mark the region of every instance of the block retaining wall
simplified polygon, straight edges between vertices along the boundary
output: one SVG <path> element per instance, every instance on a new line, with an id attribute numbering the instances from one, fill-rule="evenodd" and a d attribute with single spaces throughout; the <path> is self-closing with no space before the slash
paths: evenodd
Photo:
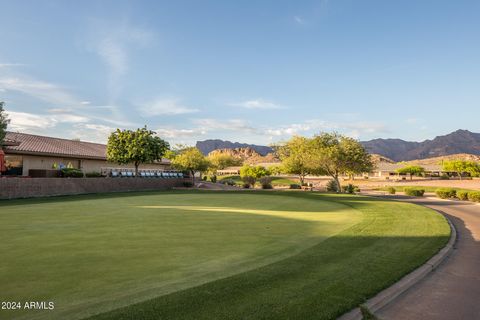
<path id="1" fill-rule="evenodd" d="M 184 179 L 174 178 L 170 179 L 152 178 L 0 178 L 0 199 L 10 199 L 23 198 L 42 197 L 96 193 L 138 191 L 159 190 L 164 190 L 183 186 Z"/>

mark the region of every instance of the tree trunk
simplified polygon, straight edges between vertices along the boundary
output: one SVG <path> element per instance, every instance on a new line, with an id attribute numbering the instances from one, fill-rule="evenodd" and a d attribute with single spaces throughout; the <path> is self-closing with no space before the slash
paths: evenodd
<path id="1" fill-rule="evenodd" d="M 138 171 L 139 163 L 137 162 L 134 163 L 135 167 L 135 177 L 138 177 Z"/>
<path id="2" fill-rule="evenodd" d="M 192 178 L 192 185 L 194 188 L 195 184 L 195 171 L 191 170 Z"/>
<path id="3" fill-rule="evenodd" d="M 338 175 L 334 175 L 333 177 L 337 185 L 337 193 L 340 193 L 341 191 L 341 187 Z"/>
<path id="4" fill-rule="evenodd" d="M 299 176 L 300 185 L 303 185 L 304 183 L 304 176 L 302 175 Z"/>
<path id="5" fill-rule="evenodd" d="M 459 179 L 462 180 L 462 173 L 460 172 L 458 172 Z"/>

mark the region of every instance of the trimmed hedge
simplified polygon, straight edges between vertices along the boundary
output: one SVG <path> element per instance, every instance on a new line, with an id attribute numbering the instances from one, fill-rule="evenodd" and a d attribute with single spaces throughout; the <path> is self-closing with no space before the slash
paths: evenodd
<path id="1" fill-rule="evenodd" d="M 85 175 L 85 177 L 90 178 L 98 177 L 102 177 L 102 174 L 98 172 L 87 172 Z"/>
<path id="2" fill-rule="evenodd" d="M 63 168 L 62 170 L 61 168 L 61 173 L 62 177 L 76 178 L 80 178 L 84 177 L 84 175 L 82 171 L 78 169 L 72 168 Z"/>
<path id="3" fill-rule="evenodd" d="M 405 194 L 409 196 L 422 197 L 424 195 L 425 191 L 424 189 L 417 188 L 413 188 L 405 187 L 404 190 Z"/>
<path id="4" fill-rule="evenodd" d="M 387 190 L 388 193 L 393 195 L 394 194 L 396 193 L 396 189 L 393 187 L 388 187 Z"/>
<path id="5" fill-rule="evenodd" d="M 480 191 L 475 191 L 473 192 L 468 192 L 468 200 L 471 201 L 476 202 L 480 202 Z"/>
<path id="6" fill-rule="evenodd" d="M 446 199 L 455 198 L 457 194 L 457 193 L 456 189 L 450 188 L 440 188 L 435 191 L 435 192 L 438 197 L 442 199 Z"/>
<path id="7" fill-rule="evenodd" d="M 297 184 L 290 184 L 290 189 L 301 189 L 301 185 Z"/>
<path id="8" fill-rule="evenodd" d="M 469 192 L 467 191 L 457 191 L 456 195 L 459 200 L 464 200 L 464 201 L 468 200 L 468 196 Z"/>

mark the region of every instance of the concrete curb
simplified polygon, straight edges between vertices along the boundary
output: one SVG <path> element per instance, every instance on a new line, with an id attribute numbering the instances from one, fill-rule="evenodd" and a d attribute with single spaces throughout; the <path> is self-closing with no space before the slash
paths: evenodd
<path id="1" fill-rule="evenodd" d="M 436 255 L 429 259 L 426 263 L 405 276 L 395 284 L 386 289 L 385 289 L 372 298 L 368 300 L 364 304 L 372 314 L 376 312 L 394 300 L 405 291 L 412 287 L 440 265 L 441 262 L 445 260 L 452 251 L 457 238 L 457 232 L 454 226 L 448 218 L 441 211 L 435 210 L 446 218 L 450 226 L 451 232 L 450 238 L 446 246 L 439 251 Z M 360 309 L 358 307 L 336 319 L 338 320 L 362 320 L 362 315 Z"/>

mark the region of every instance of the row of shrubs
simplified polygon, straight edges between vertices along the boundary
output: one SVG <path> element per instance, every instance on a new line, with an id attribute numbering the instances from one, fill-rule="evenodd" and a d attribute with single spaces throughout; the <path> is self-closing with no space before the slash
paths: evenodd
<path id="1" fill-rule="evenodd" d="M 442 199 L 454 199 L 456 198 L 460 200 L 476 202 L 480 202 L 480 191 L 473 191 L 459 190 L 452 188 L 440 188 L 435 190 L 436 196 Z M 409 196 L 415 196 L 420 197 L 424 195 L 425 191 L 424 189 L 413 187 L 405 187 L 404 190 L 405 194 Z M 390 194 L 395 194 L 397 190 L 393 187 L 388 187 L 386 191 Z"/>
<path id="2" fill-rule="evenodd" d="M 457 190 L 453 188 L 440 188 L 435 191 L 436 195 L 440 198 L 445 199 L 452 199 L 457 198 L 460 200 L 476 202 L 480 202 L 480 191 L 475 191 Z"/>
<path id="3" fill-rule="evenodd" d="M 75 178 L 81 178 L 85 177 L 90 178 L 98 177 L 102 177 L 102 175 L 98 172 L 89 172 L 84 174 L 83 171 L 80 170 L 75 168 L 64 168 L 62 169 L 61 170 L 61 175 L 62 177 Z"/>

